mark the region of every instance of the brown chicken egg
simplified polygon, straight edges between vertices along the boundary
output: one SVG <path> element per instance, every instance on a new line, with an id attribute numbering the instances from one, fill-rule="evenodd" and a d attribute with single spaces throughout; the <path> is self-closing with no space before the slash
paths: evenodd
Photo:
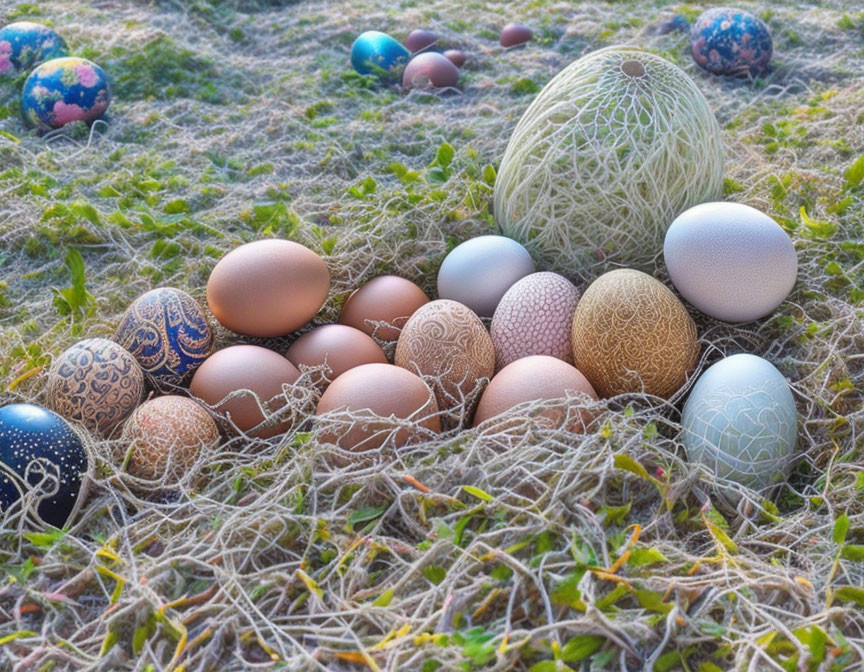
<path id="1" fill-rule="evenodd" d="M 274 337 L 286 335 L 303 326 L 313 318 L 326 300 L 330 286 L 330 275 L 325 263 L 317 254 L 300 244 L 284 240 L 268 239 L 245 244 L 226 254 L 216 265 L 211 273 L 207 286 L 207 300 L 214 315 L 222 324 L 236 333 L 259 337 Z"/>
<path id="2" fill-rule="evenodd" d="M 286 421 L 249 432 L 266 419 L 258 403 L 266 409 L 268 416 L 276 413 L 285 407 L 289 402 L 283 393 L 283 386 L 293 384 L 300 376 L 298 369 L 286 358 L 271 350 L 253 345 L 237 345 L 225 348 L 213 354 L 196 370 L 189 388 L 192 395 L 200 399 L 220 413 L 228 417 L 242 431 L 258 438 L 268 438 L 289 430 L 291 423 Z M 226 396 L 241 390 L 250 390 L 255 396 L 245 393 L 223 403 Z"/>
<path id="3" fill-rule="evenodd" d="M 289 348 L 285 355 L 289 361 L 302 371 L 302 366 L 311 367 L 327 366 L 320 379 L 315 382 L 321 390 L 346 371 L 360 365 L 372 363 L 388 364 L 387 359 L 383 350 L 371 337 L 359 330 L 346 325 L 328 324 L 316 328 L 299 337 Z"/>
<path id="4" fill-rule="evenodd" d="M 403 328 L 395 353 L 395 364 L 420 375 L 434 379 L 432 384 L 440 410 L 450 410 L 470 400 L 470 394 L 479 392 L 478 381 L 483 378 L 491 378 L 494 372 L 495 353 L 491 338 L 478 316 L 463 304 L 447 299 L 433 301 L 418 309 Z"/>
<path id="5" fill-rule="evenodd" d="M 220 436 L 215 423 L 205 408 L 191 399 L 176 395 L 168 395 L 151 399 L 137 408 L 124 425 L 122 438 L 128 454 L 127 471 L 134 476 L 147 480 L 158 480 L 160 487 L 169 487 L 184 479 L 187 473 L 201 457 L 218 444 Z"/>
<path id="6" fill-rule="evenodd" d="M 404 46 L 413 54 L 434 45 L 438 41 L 439 37 L 437 33 L 433 31 L 425 29 L 416 29 L 411 32 L 403 42 Z"/>
<path id="7" fill-rule="evenodd" d="M 379 448 L 391 441 L 396 448 L 427 437 L 430 432 L 437 433 L 441 431 L 437 402 L 430 388 L 421 378 L 407 370 L 389 364 L 371 363 L 354 367 L 335 379 L 321 397 L 317 409 L 318 416 L 337 411 L 348 411 L 358 416 L 358 420 L 343 430 L 333 429 L 322 437 L 323 441 L 336 444 L 347 450 L 361 451 Z M 412 420 L 414 427 L 400 426 L 399 420 Z"/>
<path id="8" fill-rule="evenodd" d="M 496 365 L 499 370 L 520 358 L 532 355 L 548 355 L 572 363 L 571 329 L 574 312 L 579 300 L 579 291 L 571 282 L 562 276 L 551 272 L 537 272 L 529 275 L 516 282 L 504 295 L 496 308 L 491 325 L 490 332 L 496 351 Z"/>
<path id="9" fill-rule="evenodd" d="M 398 339 L 402 328 L 417 309 L 429 302 L 429 298 L 420 287 L 407 279 L 392 275 L 385 275 L 374 278 L 352 293 L 346 301 L 340 313 L 339 322 L 360 330 L 367 334 L 383 341 L 394 341 Z"/>
<path id="10" fill-rule="evenodd" d="M 451 61 L 456 67 L 461 69 L 464 65 L 467 59 L 467 57 L 464 51 L 457 49 L 450 49 L 443 52 L 444 57 Z"/>
<path id="11" fill-rule="evenodd" d="M 502 47 L 508 48 L 521 45 L 530 41 L 533 36 L 532 30 L 524 24 L 514 23 L 509 23 L 501 31 L 499 40 Z"/>
<path id="12" fill-rule="evenodd" d="M 405 68 L 402 81 L 403 89 L 422 88 L 438 88 L 455 87 L 459 80 L 459 69 L 448 59 L 438 52 L 424 52 L 413 57 Z"/>
<path id="13" fill-rule="evenodd" d="M 618 269 L 603 274 L 590 285 L 580 300 L 573 317 L 572 332 L 574 363 L 603 398 L 628 393 L 644 393 L 668 398 L 680 388 L 697 362 L 700 349 L 695 324 L 680 300 L 662 283 L 647 274 L 631 269 Z"/>
<path id="14" fill-rule="evenodd" d="M 597 394 L 584 375 L 571 365 L 557 358 L 544 355 L 534 355 L 515 360 L 503 368 L 492 380 L 484 391 L 477 408 L 474 420 L 475 426 L 520 404 L 531 401 L 565 398 L 569 394 L 581 395 L 587 400 L 597 400 Z M 564 409 L 544 409 L 542 416 L 553 426 L 560 425 L 565 415 Z M 571 431 L 584 431 L 584 425 L 590 420 L 590 414 L 583 411 L 570 427 Z"/>

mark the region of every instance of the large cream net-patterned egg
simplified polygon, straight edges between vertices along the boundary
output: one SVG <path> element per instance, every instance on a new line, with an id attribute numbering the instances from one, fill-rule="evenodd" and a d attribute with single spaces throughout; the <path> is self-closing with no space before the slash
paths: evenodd
<path id="1" fill-rule="evenodd" d="M 572 327 L 574 364 L 588 379 L 602 398 L 627 393 L 644 393 L 668 398 L 680 388 L 697 361 L 700 348 L 694 322 L 679 299 L 663 284 L 647 274 L 630 269 L 619 269 L 601 275 L 586 290 L 575 311 Z"/>

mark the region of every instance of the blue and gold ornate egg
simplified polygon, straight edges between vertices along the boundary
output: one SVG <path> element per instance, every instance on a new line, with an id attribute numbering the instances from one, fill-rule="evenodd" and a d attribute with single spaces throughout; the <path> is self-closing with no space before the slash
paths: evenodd
<path id="1" fill-rule="evenodd" d="M 355 70 L 362 74 L 370 74 L 377 73 L 395 77 L 399 68 L 407 63 L 410 57 L 409 51 L 398 41 L 386 34 L 378 31 L 368 31 L 361 34 L 352 45 L 351 54 L 351 63 Z"/>
<path id="2" fill-rule="evenodd" d="M 86 493 L 83 488 L 84 476 L 90 469 L 87 454 L 80 438 L 70 426 L 58 415 L 39 406 L 28 404 L 13 404 L 0 408 L 0 513 L 5 513 L 25 495 L 32 495 L 36 517 L 45 523 L 58 527 L 64 526 L 75 511 Z"/>
<path id="3" fill-rule="evenodd" d="M 145 293 L 133 302 L 126 312 L 113 338 L 134 356 L 154 386 L 163 392 L 171 392 L 186 384 L 194 372 L 212 352 L 213 334 L 204 312 L 198 303 L 188 294 L 175 288 L 160 288 Z"/>
<path id="4" fill-rule="evenodd" d="M 690 33 L 691 48 L 694 59 L 698 65 L 715 74 L 732 75 L 755 75 L 766 69 L 771 59 L 773 50 L 771 33 L 767 25 L 760 19 L 747 11 L 731 8 L 714 8 L 703 12 L 693 24 Z"/>
<path id="5" fill-rule="evenodd" d="M 54 31 L 48 27 L 40 24 L 28 22 L 15 22 L 0 29 L 0 77 L 12 76 L 25 71 L 44 61 L 65 56 L 69 53 L 65 41 Z"/>
<path id="6" fill-rule="evenodd" d="M 137 407 L 143 396 L 145 384 L 144 374 L 134 357 L 117 343 L 103 338 L 93 338 L 81 341 L 70 347 L 57 358 L 48 374 L 47 389 L 49 407 L 67 419 L 80 422 L 91 430 L 107 436 Z"/>
<path id="7" fill-rule="evenodd" d="M 22 114 L 27 125 L 44 130 L 58 128 L 76 121 L 90 122 L 101 118 L 107 110 L 111 99 L 107 75 L 98 65 L 81 58 L 66 57 L 47 61 L 35 69 L 27 79 L 22 90 L 21 103 Z"/>

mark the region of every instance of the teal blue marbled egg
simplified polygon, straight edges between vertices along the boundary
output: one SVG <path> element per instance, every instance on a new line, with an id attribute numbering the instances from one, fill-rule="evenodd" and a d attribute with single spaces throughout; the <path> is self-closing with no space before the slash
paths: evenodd
<path id="1" fill-rule="evenodd" d="M 21 110 L 26 123 L 41 130 L 57 128 L 76 121 L 92 122 L 102 117 L 110 105 L 111 98 L 107 74 L 97 65 L 82 58 L 64 57 L 45 62 L 34 70 L 26 80 L 21 94 Z"/>
<path id="2" fill-rule="evenodd" d="M 399 68 L 407 63 L 410 57 L 409 51 L 398 41 L 386 34 L 378 31 L 367 31 L 360 35 L 352 45 L 351 54 L 351 63 L 355 70 L 362 74 L 377 74 L 395 77 Z"/>
<path id="3" fill-rule="evenodd" d="M 36 65 L 48 60 L 68 55 L 68 48 L 63 38 L 50 28 L 40 24 L 28 22 L 15 22 L 0 29 L 0 77 L 12 76 L 30 69 Z"/>

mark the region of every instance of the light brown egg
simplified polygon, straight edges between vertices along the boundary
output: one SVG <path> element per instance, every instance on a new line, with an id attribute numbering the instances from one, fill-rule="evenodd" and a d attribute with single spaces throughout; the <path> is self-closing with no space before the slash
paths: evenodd
<path id="1" fill-rule="evenodd" d="M 497 416 L 522 403 L 550 399 L 560 399 L 572 394 L 583 395 L 586 400 L 597 400 L 597 394 L 583 374 L 571 365 L 557 358 L 543 355 L 535 355 L 519 359 L 505 366 L 492 380 L 484 391 L 477 408 L 474 420 L 475 426 L 493 417 Z M 565 416 L 565 409 L 545 409 L 541 415 L 553 426 L 560 425 Z M 587 410 L 577 414 L 570 431 L 584 431 L 584 425 L 591 419 Z"/>
<path id="2" fill-rule="evenodd" d="M 494 372 L 495 353 L 491 338 L 478 316 L 463 304 L 450 300 L 435 300 L 417 310 L 402 330 L 395 353 L 395 364 L 422 376 L 434 378 L 432 385 L 440 410 L 450 410 L 460 405 L 474 392 L 479 392 L 478 379 L 491 378 Z"/>
<path id="3" fill-rule="evenodd" d="M 422 88 L 441 88 L 457 86 L 459 79 L 459 69 L 448 59 L 438 52 L 424 52 L 413 57 L 405 68 L 402 81 L 403 89 Z"/>
<path id="4" fill-rule="evenodd" d="M 300 337 L 290 346 L 285 355 L 289 361 L 302 371 L 301 365 L 312 367 L 327 366 L 320 381 L 315 382 L 322 391 L 331 382 L 350 369 L 363 364 L 376 363 L 388 364 L 387 359 L 383 350 L 371 337 L 359 330 L 346 325 L 330 324 L 318 327 Z"/>
<path id="5" fill-rule="evenodd" d="M 374 278 L 352 293 L 344 303 L 338 322 L 360 330 L 383 341 L 394 341 L 398 339 L 402 328 L 417 309 L 429 302 L 428 296 L 415 284 L 407 279 L 392 275 L 387 275 Z"/>
<path id="6" fill-rule="evenodd" d="M 490 332 L 496 351 L 496 365 L 499 370 L 518 359 L 532 355 L 548 355 L 573 364 L 571 333 L 573 315 L 579 300 L 579 291 L 571 282 L 562 276 L 551 272 L 538 272 L 527 276 L 518 281 L 504 294 L 495 311 L 491 325 Z"/>
<path id="7" fill-rule="evenodd" d="M 283 393 L 283 385 L 292 385 L 300 376 L 298 369 L 282 355 L 262 347 L 251 345 L 236 345 L 218 351 L 212 355 L 196 370 L 189 388 L 192 395 L 200 399 L 220 413 L 230 417 L 231 421 L 242 431 L 258 438 L 269 438 L 290 429 L 290 420 L 262 428 L 254 432 L 248 431 L 266 420 L 258 401 L 271 415 L 282 409 L 289 403 Z M 251 390 L 257 398 L 247 393 L 220 404 L 227 396 L 239 390 Z"/>
<path id="8" fill-rule="evenodd" d="M 207 411 L 198 403 L 188 398 L 175 395 L 168 395 L 151 399 L 137 408 L 125 423 L 122 438 L 129 455 L 127 470 L 132 475 L 145 480 L 158 480 L 161 487 L 168 487 L 181 481 L 200 458 L 218 444 L 220 436 L 215 423 Z"/>
<path id="9" fill-rule="evenodd" d="M 207 300 L 214 315 L 222 324 L 236 333 L 259 337 L 274 337 L 286 335 L 308 323 L 326 301 L 330 286 L 330 274 L 324 262 L 317 254 L 300 244 L 285 240 L 269 239 L 245 244 L 226 254 L 216 265 L 210 275 L 207 287 Z"/>
<path id="10" fill-rule="evenodd" d="M 411 32 L 404 41 L 404 46 L 413 54 L 434 45 L 438 41 L 439 37 L 437 33 L 433 31 L 424 29 L 416 29 Z"/>
<path id="11" fill-rule="evenodd" d="M 602 397 L 610 397 L 618 394 L 642 392 L 667 398 L 680 388 L 697 362 L 700 348 L 694 322 L 678 298 L 662 283 L 647 274 L 631 269 L 619 269 L 601 275 L 586 290 L 575 311 L 572 328 L 574 364 L 583 373 Z"/>
<path id="12" fill-rule="evenodd" d="M 436 401 L 431 389 L 421 378 L 406 370 L 389 364 L 372 363 L 354 367 L 334 380 L 321 397 L 316 414 L 321 415 L 335 411 L 349 411 L 363 418 L 343 431 L 334 430 L 321 437 L 323 441 L 336 444 L 347 450 L 361 451 L 379 448 L 390 441 L 395 448 L 428 437 L 428 431 L 439 433 L 441 429 Z M 410 419 L 416 423 L 414 428 L 404 427 L 398 428 L 398 423 L 386 420 L 392 416 L 400 420 Z M 427 432 L 417 431 L 423 427 Z"/>
<path id="13" fill-rule="evenodd" d="M 506 48 L 517 46 L 529 42 L 533 36 L 532 30 L 523 24 L 515 23 L 509 23 L 501 31 L 499 40 L 501 45 Z"/>
<path id="14" fill-rule="evenodd" d="M 467 59 L 467 57 L 464 51 L 456 49 L 450 49 L 443 52 L 444 57 L 451 61 L 456 67 L 461 69 L 464 65 Z"/>
<path id="15" fill-rule="evenodd" d="M 133 356 L 118 344 L 103 338 L 94 338 L 81 341 L 70 347 L 56 358 L 48 374 L 47 383 L 48 406 L 58 414 L 70 420 L 81 422 L 89 429 L 107 437 L 140 403 L 144 393 L 145 381 L 143 370 Z"/>

